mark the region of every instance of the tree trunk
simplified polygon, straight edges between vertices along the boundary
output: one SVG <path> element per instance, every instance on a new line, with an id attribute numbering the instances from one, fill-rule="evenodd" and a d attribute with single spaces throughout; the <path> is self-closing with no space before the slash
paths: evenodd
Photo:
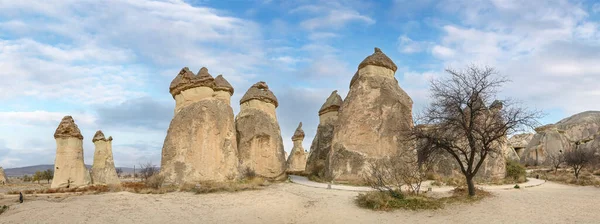
<path id="1" fill-rule="evenodd" d="M 473 180 L 473 177 L 466 177 L 467 184 L 469 196 L 475 196 L 475 188 Z"/>

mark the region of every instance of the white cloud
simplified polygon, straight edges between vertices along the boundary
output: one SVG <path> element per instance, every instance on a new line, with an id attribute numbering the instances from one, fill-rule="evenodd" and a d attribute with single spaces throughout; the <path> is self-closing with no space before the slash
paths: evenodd
<path id="1" fill-rule="evenodd" d="M 354 21 L 361 22 L 367 25 L 371 25 L 375 23 L 375 20 L 367 16 L 362 15 L 358 12 L 353 10 L 341 10 L 333 9 L 324 16 L 314 18 L 303 21 L 300 25 L 304 28 L 309 30 L 313 30 L 325 28 L 331 28 L 338 29 L 344 27 L 346 24 Z"/>
<path id="2" fill-rule="evenodd" d="M 334 33 L 328 32 L 313 32 L 311 33 L 310 33 L 308 38 L 313 41 L 320 40 L 325 40 L 337 37 L 339 37 L 339 35 Z"/>
<path id="3" fill-rule="evenodd" d="M 424 51 L 429 48 L 431 44 L 430 42 L 422 41 L 415 41 L 405 35 L 403 35 L 398 38 L 398 50 L 403 53 L 409 53 L 407 54 L 414 53 L 418 53 Z"/>
<path id="4" fill-rule="evenodd" d="M 463 19 L 460 24 L 447 24 L 442 27 L 444 35 L 432 50 L 432 54 L 443 61 L 443 67 L 461 67 L 471 63 L 479 65 L 486 64 L 496 67 L 500 73 L 514 81 L 507 84 L 502 95 L 522 100 L 528 105 L 540 109 L 558 109 L 568 114 L 578 113 L 587 110 L 599 110 L 600 105 L 590 104 L 599 98 L 597 88 L 589 83 L 600 83 L 600 54 L 596 53 L 600 43 L 598 23 L 589 20 L 587 13 L 581 4 L 560 0 L 541 5 L 531 1 L 522 2 L 493 0 L 495 1 L 452 1 L 453 4 L 442 4 L 449 12 L 457 13 Z"/>
<path id="5" fill-rule="evenodd" d="M 74 119 L 77 124 L 89 125 L 93 125 L 95 123 L 96 117 L 92 115 L 88 114 L 77 113 L 73 114 L 62 112 L 36 111 L 14 111 L 10 112 L 0 112 L 0 123 L 3 125 L 31 125 L 36 126 L 40 125 L 47 126 L 58 126 L 63 117 L 67 115 L 71 115 Z"/>
<path id="6" fill-rule="evenodd" d="M 592 6 L 592 12 L 595 13 L 600 13 L 600 3 L 594 3 Z"/>

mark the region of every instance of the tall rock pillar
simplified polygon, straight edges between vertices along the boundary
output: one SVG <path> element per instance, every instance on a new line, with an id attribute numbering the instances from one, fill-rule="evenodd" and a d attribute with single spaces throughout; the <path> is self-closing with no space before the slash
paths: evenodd
<path id="1" fill-rule="evenodd" d="M 293 173 L 304 173 L 307 159 L 307 156 L 302 144 L 305 134 L 302 128 L 302 123 L 301 121 L 292 137 L 293 147 L 287 161 L 288 167 L 288 172 Z"/>
<path id="2" fill-rule="evenodd" d="M 338 126 L 335 128 L 331 151 L 328 157 L 328 176 L 334 180 L 342 182 L 362 182 L 364 174 L 368 173 L 369 164 L 385 157 L 396 155 L 402 150 L 410 150 L 409 144 L 405 143 L 401 138 L 403 133 L 410 131 L 413 126 L 412 113 L 412 100 L 400 87 L 394 75 L 397 68 L 393 61 L 384 54 L 379 48 L 375 48 L 374 53 L 363 60 L 358 66 L 358 70 L 352 79 L 350 85 L 350 90 L 339 111 Z"/>
<path id="3" fill-rule="evenodd" d="M 84 163 L 83 147 L 82 144 L 83 137 L 78 127 L 71 116 L 65 116 L 60 123 L 55 132 L 54 137 L 57 145 L 56 156 L 54 166 L 54 177 L 50 188 L 60 188 L 65 187 L 70 188 L 88 185 L 91 184 L 90 175 Z"/>
<path id="4" fill-rule="evenodd" d="M 250 169 L 260 176 L 271 179 L 285 179 L 286 162 L 284 154 L 285 154 L 279 125 L 276 115 L 276 109 L 278 105 L 277 97 L 269 90 L 268 85 L 264 82 L 258 82 L 249 88 L 240 101 L 240 111 L 235 120 L 236 126 L 239 156 L 241 169 Z"/>
<path id="5" fill-rule="evenodd" d="M 102 131 L 98 130 L 95 134 L 92 140 L 95 146 L 94 160 L 92 168 L 92 180 L 94 184 L 99 184 L 118 185 L 121 183 L 119 179 L 115 168 L 112 150 L 112 142 L 113 138 L 110 136 L 106 139 Z"/>
<path id="6" fill-rule="evenodd" d="M 176 101 L 175 114 L 171 122 L 163 145 L 161 163 L 161 175 L 165 175 L 165 181 L 176 184 L 195 183 L 205 181 L 225 181 L 237 179 L 239 175 L 237 150 L 233 110 L 230 105 L 229 98 L 235 89 L 220 75 L 215 79 L 208 73 L 208 69 L 203 67 L 196 75 L 185 66 L 170 84 L 170 92 Z"/>
<path id="7" fill-rule="evenodd" d="M 327 167 L 326 160 L 331 148 L 331 144 L 333 139 L 333 132 L 338 120 L 338 112 L 343 102 L 336 89 L 331 94 L 318 112 L 319 116 L 319 123 L 316 134 L 312 142 L 309 155 L 306 166 L 305 171 L 307 174 L 316 176 L 320 178 L 325 178 L 325 171 Z"/>

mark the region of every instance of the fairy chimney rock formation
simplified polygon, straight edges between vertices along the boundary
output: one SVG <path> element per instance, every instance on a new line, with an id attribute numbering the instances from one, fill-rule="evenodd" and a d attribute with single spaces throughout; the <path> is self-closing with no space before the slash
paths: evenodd
<path id="1" fill-rule="evenodd" d="M 565 152 L 576 148 L 583 149 L 596 149 L 600 148 L 600 111 L 586 111 L 561 120 L 555 124 L 550 124 L 535 128 L 535 133 L 522 153 L 521 162 L 526 165 L 550 165 L 552 161 L 548 160 L 548 156 L 555 156 Z M 575 146 L 576 141 L 583 144 Z"/>
<path id="2" fill-rule="evenodd" d="M 278 105 L 277 97 L 270 91 L 266 83 L 261 81 L 251 86 L 240 101 L 240 111 L 235 120 L 241 169 L 249 169 L 254 170 L 257 175 L 271 179 L 285 179 L 286 161 L 285 154 L 279 125 L 276 115 L 276 109 Z"/>
<path id="3" fill-rule="evenodd" d="M 288 172 L 295 173 L 301 172 L 300 173 L 304 172 L 306 166 L 307 158 L 306 153 L 304 149 L 302 144 L 305 134 L 302 128 L 302 123 L 301 121 L 292 137 L 293 147 L 287 161 L 288 167 Z"/>
<path id="4" fill-rule="evenodd" d="M 83 137 L 78 127 L 71 116 L 64 116 L 54 134 L 57 147 L 54 168 L 54 177 L 50 188 L 59 188 L 66 187 L 70 188 L 89 185 L 91 181 L 89 173 L 84 163 L 83 147 L 82 144 Z"/>
<path id="5" fill-rule="evenodd" d="M 185 66 L 179 73 L 176 77 L 171 83 L 170 88 L 170 92 L 173 97 L 176 101 L 176 105 L 175 110 L 176 113 L 186 106 L 199 101 L 205 98 L 213 97 L 214 92 L 215 82 L 214 78 L 208 73 L 208 69 L 204 67 L 201 68 L 197 75 L 195 75 Z"/>
<path id="6" fill-rule="evenodd" d="M 328 154 L 330 152 L 334 128 L 338 120 L 338 112 L 343 102 L 341 97 L 335 89 L 330 95 L 322 106 L 318 113 L 319 115 L 319 123 L 316 134 L 312 142 L 306 165 L 305 171 L 307 174 L 317 176 L 324 179 L 327 165 L 326 163 Z"/>
<path id="7" fill-rule="evenodd" d="M 359 64 L 358 69 L 351 82 L 350 90 L 339 111 L 338 118 L 338 123 L 335 128 L 331 151 L 328 157 L 328 168 L 327 175 L 337 181 L 362 182 L 370 164 L 385 157 L 395 155 L 401 150 L 410 150 L 408 144 L 404 144 L 401 138 L 402 133 L 408 131 L 413 127 L 412 112 L 412 100 L 405 91 L 401 89 L 394 75 L 397 68 L 393 61 L 382 52 L 379 48 L 375 48 L 374 53 L 366 58 Z"/>
<path id="8" fill-rule="evenodd" d="M 218 75 L 215 79 L 215 87 L 214 89 L 215 93 L 214 93 L 216 98 L 221 100 L 226 103 L 230 105 L 230 99 L 231 97 L 234 93 L 234 89 L 231 85 L 223 76 L 224 75 Z"/>
<path id="9" fill-rule="evenodd" d="M 234 90 L 228 82 L 221 75 L 215 79 L 209 74 L 208 69 L 204 67 L 195 75 L 185 66 L 170 84 L 170 92 L 176 101 L 175 114 L 171 122 L 163 145 L 160 172 L 165 178 L 165 182 L 177 184 L 194 183 L 204 181 L 224 181 L 237 179 L 239 175 L 238 166 L 238 160 L 233 110 L 230 105 L 229 99 Z"/>
<path id="10" fill-rule="evenodd" d="M 1 166 L 0 168 L 0 185 L 4 185 L 8 183 L 8 178 L 7 178 L 4 170 Z"/>
<path id="11" fill-rule="evenodd" d="M 113 138 L 109 136 L 108 140 L 100 129 L 95 134 L 92 140 L 95 146 L 94 159 L 92 169 L 92 180 L 94 184 L 98 184 L 117 185 L 121 183 L 119 179 L 115 168 L 112 150 L 112 142 Z"/>

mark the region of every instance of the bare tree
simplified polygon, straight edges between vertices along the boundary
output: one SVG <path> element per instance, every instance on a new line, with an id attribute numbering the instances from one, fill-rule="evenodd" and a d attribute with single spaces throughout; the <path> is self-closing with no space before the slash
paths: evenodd
<path id="1" fill-rule="evenodd" d="M 576 179 L 578 179 L 581 170 L 586 166 L 591 164 L 595 161 L 595 157 L 594 150 L 588 149 L 579 149 L 580 141 L 577 141 L 574 148 L 564 153 L 564 159 L 566 164 L 573 168 Z"/>
<path id="2" fill-rule="evenodd" d="M 420 125 L 413 129 L 413 136 L 421 142 L 418 150 L 439 151 L 448 153 L 459 164 L 460 170 L 465 177 L 470 197 L 475 195 L 475 186 L 473 180 L 486 158 L 491 155 L 502 156 L 499 145 L 504 141 L 507 135 L 537 125 L 536 119 L 540 117 L 540 112 L 531 112 L 514 104 L 511 100 L 494 101 L 489 108 L 485 105 L 495 99 L 498 89 L 509 80 L 498 75 L 494 69 L 489 67 L 481 68 L 472 65 L 461 71 L 446 69 L 450 76 L 446 79 L 433 80 L 431 84 L 431 102 L 417 122 L 428 125 Z"/>
<path id="3" fill-rule="evenodd" d="M 547 159 L 550 163 L 554 169 L 556 174 L 559 167 L 565 162 L 565 158 L 563 153 L 561 149 L 560 151 L 556 152 L 557 151 L 548 151 L 547 154 Z"/>
<path id="4" fill-rule="evenodd" d="M 148 162 L 145 164 L 140 164 L 140 169 L 139 174 L 142 179 L 142 181 L 144 181 L 156 174 L 158 174 L 159 170 L 156 166 L 151 163 L 153 162 Z"/>
<path id="5" fill-rule="evenodd" d="M 123 172 L 122 168 L 116 168 L 116 173 L 118 177 L 122 177 L 121 176 Z"/>

